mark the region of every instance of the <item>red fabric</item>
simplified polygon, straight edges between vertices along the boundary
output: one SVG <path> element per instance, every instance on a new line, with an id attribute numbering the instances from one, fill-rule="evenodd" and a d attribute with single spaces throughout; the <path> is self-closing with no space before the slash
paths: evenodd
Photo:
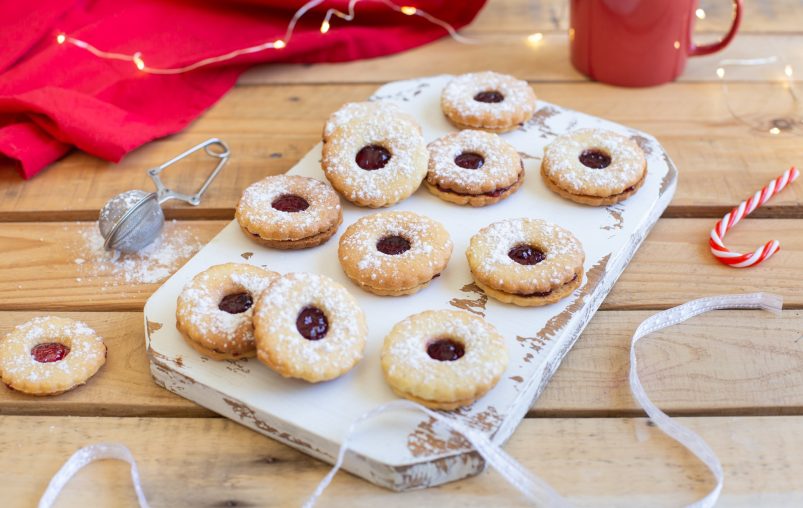
<path id="1" fill-rule="evenodd" d="M 154 67 L 178 67 L 247 46 L 283 38 L 288 21 L 304 1 L 298 0 L 183 1 L 175 0 L 14 0 L 0 3 L 0 100 L 0 158 L 8 158 L 24 178 L 29 178 L 69 151 L 74 146 L 115 163 L 130 151 L 147 142 L 183 129 L 231 88 L 244 70 L 260 62 L 336 62 L 381 56 L 421 45 L 446 35 L 443 29 L 417 16 L 406 16 L 370 0 L 357 4 L 357 19 L 349 23 L 333 17 L 331 31 L 324 35 L 318 31 L 326 9 L 333 7 L 346 11 L 347 0 L 326 1 L 302 18 L 288 46 L 281 50 L 268 50 L 178 75 L 148 75 L 137 70 L 130 62 L 102 60 L 71 44 L 56 45 L 56 36 L 61 32 L 90 43 L 103 50 L 130 54 L 139 51 L 147 65 Z M 470 22 L 486 0 L 410 0 L 409 3 L 459 28 Z"/>

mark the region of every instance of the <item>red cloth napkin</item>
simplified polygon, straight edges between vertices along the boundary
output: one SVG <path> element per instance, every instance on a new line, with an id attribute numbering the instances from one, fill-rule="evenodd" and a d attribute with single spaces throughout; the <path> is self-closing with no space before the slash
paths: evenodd
<path id="1" fill-rule="evenodd" d="M 130 151 L 147 142 L 181 130 L 229 90 L 243 71 L 260 62 L 336 62 L 381 56 L 421 45 L 446 35 L 445 30 L 417 16 L 407 16 L 371 0 L 357 4 L 357 19 L 349 23 L 333 17 L 331 32 L 321 35 L 319 28 L 328 7 L 347 10 L 348 0 L 326 1 L 302 18 L 288 46 L 280 50 L 268 50 L 178 75 L 148 75 L 137 70 L 131 62 L 102 60 L 71 44 L 58 45 L 55 38 L 60 32 L 86 41 L 103 50 L 131 54 L 138 51 L 150 67 L 178 67 L 244 47 L 283 38 L 288 21 L 304 0 L 181 1 L 177 0 L 30 0 L 0 2 L 0 107 L 0 159 L 8 158 L 24 178 L 31 177 L 75 147 L 115 163 Z M 412 0 L 408 3 L 459 28 L 470 22 L 486 0 Z"/>

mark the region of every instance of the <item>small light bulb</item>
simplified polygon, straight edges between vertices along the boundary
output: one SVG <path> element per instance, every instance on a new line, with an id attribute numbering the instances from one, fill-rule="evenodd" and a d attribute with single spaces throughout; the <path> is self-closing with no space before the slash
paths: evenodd
<path id="1" fill-rule="evenodd" d="M 543 34 L 539 32 L 538 33 L 534 33 L 528 36 L 527 39 L 529 43 L 533 44 L 537 44 L 543 40 Z"/>
<path id="2" fill-rule="evenodd" d="M 779 128 L 775 127 L 771 127 L 773 128 L 769 129 L 769 133 L 773 135 L 777 135 L 781 132 Z"/>
<path id="3" fill-rule="evenodd" d="M 791 65 L 787 64 L 784 68 L 784 72 L 787 77 L 791 78 L 793 75 L 793 69 Z"/>
<path id="4" fill-rule="evenodd" d="M 673 45 L 676 50 L 678 50 L 680 47 L 680 42 L 676 40 Z"/>
<path id="5" fill-rule="evenodd" d="M 695 12 L 697 18 L 702 20 L 706 18 L 706 14 L 703 8 L 697 8 Z"/>
<path id="6" fill-rule="evenodd" d="M 273 44 L 273 47 L 276 49 L 281 49 L 285 47 L 287 45 L 286 44 L 283 40 L 279 39 L 280 40 L 276 40 Z"/>
<path id="7" fill-rule="evenodd" d="M 66 40 L 66 35 L 62 33 L 63 34 L 58 34 L 56 39 L 58 44 L 63 44 Z"/>
<path id="8" fill-rule="evenodd" d="M 330 25 L 329 21 L 325 20 L 324 20 L 320 28 L 320 32 L 323 34 L 325 34 L 329 31 L 330 27 Z"/>
<path id="9" fill-rule="evenodd" d="M 408 15 L 412 15 L 416 14 L 417 10 L 415 7 L 411 6 L 402 6 L 400 9 L 403 14 Z"/>
<path id="10" fill-rule="evenodd" d="M 719 78 L 722 79 L 724 78 L 725 72 L 724 68 L 720 67 L 716 69 L 716 73 Z"/>
<path id="11" fill-rule="evenodd" d="M 145 64 L 139 52 L 135 54 L 134 54 L 132 58 L 133 61 L 136 67 L 141 71 L 145 69 Z"/>

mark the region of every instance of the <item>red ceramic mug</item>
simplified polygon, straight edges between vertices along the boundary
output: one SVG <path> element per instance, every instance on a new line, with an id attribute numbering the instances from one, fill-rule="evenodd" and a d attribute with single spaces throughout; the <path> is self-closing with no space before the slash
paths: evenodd
<path id="1" fill-rule="evenodd" d="M 693 23 L 698 0 L 571 0 L 570 33 L 571 61 L 575 68 L 592 79 L 620 86 L 650 86 L 672 81 L 682 73 L 688 56 L 706 55 L 720 50 L 729 44 L 735 35 L 741 20 L 742 0 L 733 0 L 734 14 L 730 29 L 722 40 L 714 44 L 697 46 L 692 41 Z"/>

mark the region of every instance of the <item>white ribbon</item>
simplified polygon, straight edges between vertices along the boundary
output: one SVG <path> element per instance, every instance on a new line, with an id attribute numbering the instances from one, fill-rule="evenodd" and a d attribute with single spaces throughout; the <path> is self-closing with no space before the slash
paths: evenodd
<path id="1" fill-rule="evenodd" d="M 61 491 L 77 472 L 90 463 L 99 460 L 111 459 L 129 462 L 132 481 L 141 508 L 149 508 L 141 483 L 140 477 L 136 462 L 131 452 L 125 445 L 118 443 L 96 443 L 82 448 L 75 452 L 52 478 L 45 492 L 39 501 L 38 508 L 51 508 Z"/>
<path id="2" fill-rule="evenodd" d="M 780 315 L 782 304 L 782 298 L 776 295 L 763 293 L 743 294 L 715 296 L 694 300 L 652 316 L 641 323 L 633 334 L 630 351 L 630 368 L 629 381 L 633 396 L 657 427 L 689 450 L 706 465 L 716 479 L 716 485 L 705 497 L 689 505 L 688 508 L 711 508 L 716 502 L 723 488 L 724 475 L 720 461 L 711 449 L 699 435 L 687 428 L 673 421 L 649 399 L 638 377 L 637 369 L 636 344 L 642 338 L 654 332 L 687 320 L 700 314 L 719 309 L 750 308 L 760 308 Z"/>
<path id="3" fill-rule="evenodd" d="M 711 508 L 717 500 L 722 489 L 724 477 L 721 464 L 715 454 L 700 436 L 672 420 L 649 399 L 638 377 L 635 347 L 638 341 L 653 332 L 674 325 L 711 310 L 741 308 L 759 308 L 780 314 L 783 299 L 776 295 L 760 293 L 708 297 L 692 301 L 651 316 L 640 324 L 633 335 L 630 350 L 630 386 L 634 397 L 657 427 L 688 449 L 708 467 L 716 479 L 716 486 L 703 498 L 689 505 L 688 508 Z M 397 410 L 415 410 L 425 413 L 451 430 L 462 435 L 490 466 L 497 470 L 505 480 L 520 491 L 527 499 L 540 506 L 564 508 L 572 506 L 543 480 L 529 472 L 482 433 L 443 413 L 436 412 L 408 400 L 396 400 L 377 407 L 361 415 L 351 423 L 342 442 L 335 464 L 304 504 L 303 508 L 312 508 L 340 469 L 358 426 L 362 423 L 382 413 Z M 141 508 L 148 508 L 135 461 L 129 449 L 122 444 L 102 443 L 83 447 L 71 456 L 53 478 L 39 503 L 39 508 L 50 508 L 63 488 L 77 471 L 95 460 L 114 459 L 126 461 L 131 465 L 132 480 Z"/>

